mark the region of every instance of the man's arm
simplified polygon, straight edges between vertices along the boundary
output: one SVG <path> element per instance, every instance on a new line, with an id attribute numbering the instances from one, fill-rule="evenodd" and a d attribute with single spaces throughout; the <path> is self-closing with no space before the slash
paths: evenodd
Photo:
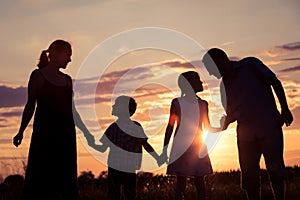
<path id="1" fill-rule="evenodd" d="M 224 116 L 220 119 L 221 130 L 226 130 L 228 128 L 229 124 L 235 122 L 233 121 L 237 121 L 236 120 L 234 116 L 234 110 L 229 102 L 231 101 L 230 96 L 229 98 L 227 94 L 226 96 L 226 91 L 224 82 L 222 80 L 220 87 L 221 100 L 223 107 L 226 112 L 226 115 L 222 115 Z"/>
<path id="2" fill-rule="evenodd" d="M 270 83 L 273 88 L 280 103 L 281 107 L 281 111 L 282 123 L 284 123 L 287 125 L 285 126 L 290 126 L 293 120 L 293 117 L 291 111 L 289 110 L 285 94 L 283 87 L 281 83 L 277 78 L 276 76 L 275 76 L 270 79 Z"/>

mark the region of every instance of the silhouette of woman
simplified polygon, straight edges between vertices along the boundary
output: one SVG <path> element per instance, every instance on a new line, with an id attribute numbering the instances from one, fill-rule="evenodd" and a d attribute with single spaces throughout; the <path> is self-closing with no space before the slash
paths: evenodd
<path id="1" fill-rule="evenodd" d="M 72 50 L 70 44 L 63 40 L 55 40 L 48 49 L 41 52 L 40 61 L 37 65 L 39 69 L 35 69 L 31 74 L 28 86 L 28 99 L 23 112 L 20 128 L 17 134 L 13 139 L 13 142 L 16 147 L 21 144 L 23 137 L 23 133 L 35 112 L 33 128 L 25 177 L 25 182 L 22 199 L 77 199 L 77 169 L 76 146 L 75 124 L 83 132 L 89 143 L 94 143 L 94 139 L 85 126 L 82 121 L 74 106 L 73 99 L 72 80 L 70 76 L 61 72 L 60 69 L 65 69 L 71 60 Z"/>
<path id="2" fill-rule="evenodd" d="M 180 74 L 178 80 L 178 84 L 182 94 L 180 98 L 176 98 L 172 100 L 168 125 L 165 132 L 164 147 L 162 158 L 167 159 L 167 149 L 176 121 L 176 128 L 167 169 L 167 174 L 176 175 L 177 179 L 176 190 L 176 199 L 184 199 L 185 194 L 186 180 L 187 176 L 193 176 L 199 200 L 205 199 L 205 187 L 204 176 L 213 173 L 212 168 L 206 145 L 202 139 L 203 131 L 202 127 L 211 132 L 217 132 L 222 130 L 219 128 L 214 128 L 210 126 L 210 122 L 208 116 L 208 103 L 196 95 L 197 92 L 203 92 L 203 85 L 197 72 L 191 71 Z"/>

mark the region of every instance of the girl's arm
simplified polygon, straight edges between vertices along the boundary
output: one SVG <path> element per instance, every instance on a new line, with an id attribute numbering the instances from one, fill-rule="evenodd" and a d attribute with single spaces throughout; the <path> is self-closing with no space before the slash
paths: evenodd
<path id="1" fill-rule="evenodd" d="M 176 118 L 178 118 L 176 110 L 174 103 L 174 101 L 172 101 L 170 110 L 170 114 L 168 124 L 165 133 L 164 142 L 164 146 L 162 156 L 166 161 L 167 157 L 167 151 L 170 139 L 173 132 L 175 122 L 179 119 Z"/>
<path id="2" fill-rule="evenodd" d="M 35 107 L 36 106 L 37 92 L 41 84 L 41 80 L 39 75 L 36 73 L 38 73 L 36 70 L 31 73 L 30 78 L 28 84 L 28 97 L 27 102 L 24 108 L 22 116 L 21 124 L 18 132 L 14 138 L 13 139 L 13 143 L 17 148 L 21 143 L 23 138 L 23 134 L 31 119 L 34 113 Z"/>

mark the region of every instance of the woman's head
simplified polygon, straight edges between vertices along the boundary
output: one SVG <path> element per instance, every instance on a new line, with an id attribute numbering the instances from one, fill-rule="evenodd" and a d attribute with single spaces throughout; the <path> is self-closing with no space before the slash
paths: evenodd
<path id="1" fill-rule="evenodd" d="M 179 75 L 178 81 L 178 85 L 181 91 L 182 95 L 182 96 L 191 93 L 195 93 L 203 91 L 202 81 L 201 81 L 198 73 L 194 71 L 188 71 Z"/>
<path id="2" fill-rule="evenodd" d="M 42 68 L 46 67 L 49 63 L 50 62 L 54 62 L 62 68 L 65 68 L 67 64 L 71 61 L 72 50 L 71 45 L 69 42 L 62 40 L 55 40 L 55 41 L 51 43 L 48 49 L 43 51 L 42 52 L 40 56 L 40 60 L 37 66 L 40 68 Z"/>

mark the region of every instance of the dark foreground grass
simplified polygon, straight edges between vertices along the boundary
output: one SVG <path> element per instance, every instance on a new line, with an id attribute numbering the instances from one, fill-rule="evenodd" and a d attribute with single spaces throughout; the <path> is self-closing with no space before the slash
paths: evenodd
<path id="1" fill-rule="evenodd" d="M 174 199 L 176 179 L 174 176 L 162 175 L 155 175 L 151 173 L 144 172 L 138 174 L 137 183 L 137 200 L 169 200 Z M 244 192 L 240 188 L 240 171 L 229 171 L 227 172 L 217 172 L 210 176 L 206 176 L 206 182 L 208 199 L 213 200 L 242 200 L 246 199 Z M 107 172 L 101 172 L 97 178 L 96 176 L 90 172 L 82 172 L 78 178 L 79 200 L 103 200 L 108 199 L 107 176 Z M 22 175 L 11 175 L 6 178 L 0 186 L 0 200 L 15 200 L 19 199 L 23 185 L 24 179 Z M 289 179 L 287 182 L 287 200 L 300 200 L 300 167 L 297 166 L 293 167 L 286 167 L 289 174 Z M 272 200 L 273 198 L 268 175 L 266 171 L 262 169 L 261 173 L 262 195 L 262 200 Z M 186 189 L 186 200 L 193 200 L 197 198 L 196 191 L 192 178 L 189 177 Z"/>

